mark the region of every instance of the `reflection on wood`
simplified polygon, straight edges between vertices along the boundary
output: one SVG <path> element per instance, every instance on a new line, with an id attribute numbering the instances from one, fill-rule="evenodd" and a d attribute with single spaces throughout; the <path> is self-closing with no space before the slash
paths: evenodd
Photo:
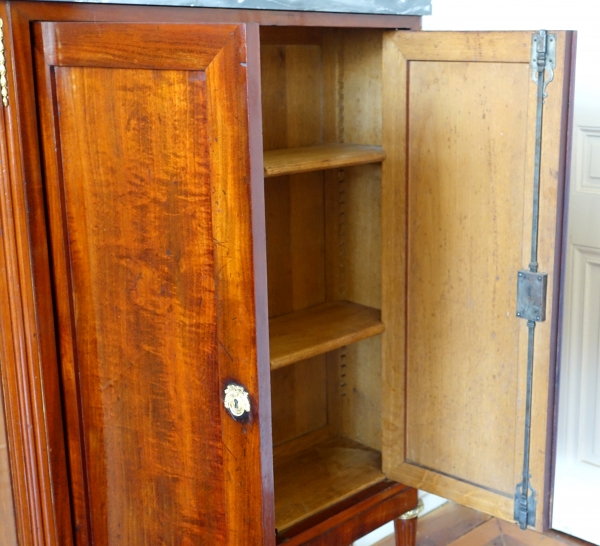
<path id="1" fill-rule="evenodd" d="M 385 479 L 381 469 L 381 457 L 380 453 L 351 440 L 343 438 L 337 438 L 288 457 L 274 458 L 276 502 L 276 529 L 282 531 L 301 520 L 374 484 Z"/>
<path id="2" fill-rule="evenodd" d="M 269 177 L 327 169 L 381 162 L 385 159 L 385 153 L 380 146 L 371 146 L 352 144 L 327 144 L 323 145 L 267 151 L 264 156 L 264 167 L 265 177 Z"/>

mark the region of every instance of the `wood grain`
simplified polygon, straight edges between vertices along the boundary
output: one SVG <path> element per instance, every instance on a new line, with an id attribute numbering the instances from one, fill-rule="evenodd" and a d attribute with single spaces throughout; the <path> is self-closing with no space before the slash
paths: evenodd
<path id="1" fill-rule="evenodd" d="M 303 438 L 309 433 L 324 428 L 328 423 L 327 402 L 327 384 L 325 358 L 322 354 L 273 371 L 271 375 L 272 395 L 272 404 L 273 442 L 276 446 L 284 442 L 298 437 Z"/>
<path id="2" fill-rule="evenodd" d="M 275 369 L 343 346 L 383 332 L 385 328 L 381 322 L 379 310 L 344 301 L 327 303 L 290 314 L 270 319 L 271 368 Z"/>
<path id="3" fill-rule="evenodd" d="M 266 213 L 269 314 L 273 317 L 321 304 L 325 301 L 325 281 L 323 172 L 318 171 L 266 179 L 265 184 L 265 209 Z M 306 30 L 301 28 L 279 44 L 271 40 L 261 47 L 261 61 L 264 150 L 281 149 L 320 144 L 323 140 L 321 51 L 320 40 L 314 40 L 315 32 L 311 32 L 313 39 L 305 40 Z M 327 400 L 327 384 L 325 378 L 324 355 L 272 374 L 271 381 L 273 393 L 273 436 L 277 444 L 319 429 L 327 423 L 327 407 L 320 402 Z"/>
<path id="4" fill-rule="evenodd" d="M 0 7 L 0 14 L 6 22 L 10 21 L 10 32 L 5 32 L 5 41 L 10 99 L 9 107 L 4 109 L 1 123 L 2 163 L 2 235 L 4 263 L 2 281 L 3 363 L 2 367 L 10 463 L 19 544 L 72 544 L 71 510 L 68 494 L 58 495 L 54 493 L 67 485 L 67 478 L 61 404 L 46 404 L 47 400 L 58 400 L 59 390 L 53 303 L 50 297 L 51 287 L 48 271 L 48 241 L 43 211 L 44 201 L 41 185 L 37 108 L 35 102 L 32 62 L 33 55 L 29 21 L 23 19 L 14 7 L 3 3 Z"/>
<path id="5" fill-rule="evenodd" d="M 395 529 L 394 542 L 395 546 L 415 545 L 417 536 L 417 527 L 418 519 L 416 518 L 406 520 L 402 520 L 397 517 L 394 521 L 394 531 Z"/>
<path id="6" fill-rule="evenodd" d="M 16 67 L 8 84 L 19 83 L 11 90 L 12 104 L 4 116 L 10 131 L 9 151 L 11 175 L 10 188 L 3 192 L 3 229 L 10 283 L 10 302 L 6 304 L 12 330 L 8 334 L 14 342 L 15 358 L 5 360 L 10 368 L 4 375 L 10 418 L 9 433 L 12 439 L 12 456 L 16 500 L 18 507 L 20 541 L 31 545 L 56 544 L 62 546 L 70 542 L 72 531 L 65 473 L 66 465 L 60 447 L 64 445 L 58 388 L 52 378 L 57 372 L 55 318 L 52 299 L 46 296 L 52 291 L 44 206 L 43 169 L 38 150 L 40 139 L 32 62 L 32 21 L 43 21 L 147 23 L 222 23 L 257 22 L 268 25 L 357 26 L 361 27 L 420 28 L 420 17 L 363 16 L 340 14 L 312 14 L 292 12 L 268 12 L 252 10 L 233 10 L 91 5 L 36 2 L 10 2 L 10 14 L 7 18 L 4 2 L 0 7 L 4 21 L 12 21 L 11 36 L 17 44 L 13 52 L 7 39 L 9 71 Z M 260 391 L 269 382 L 262 376 Z M 260 132 L 253 136 L 253 142 L 260 142 Z M 7 343 L 6 355 L 12 351 Z M 253 207 L 260 208 L 257 199 Z"/>
<path id="7" fill-rule="evenodd" d="M 76 67 L 96 67 L 153 69 L 164 68 L 172 70 L 205 70 L 237 29 L 237 25 L 202 26 L 187 25 L 186 30 L 174 36 L 164 32 L 164 27 L 159 24 L 121 24 L 96 22 L 90 23 L 40 23 L 45 62 L 50 65 L 58 65 Z M 105 47 L 108 42 L 114 45 L 109 48 Z M 152 43 L 152 48 L 148 48 L 148 43 Z"/>
<path id="8" fill-rule="evenodd" d="M 416 490 L 388 480 L 384 480 L 338 503 L 295 526 L 291 527 L 284 532 L 278 532 L 277 544 L 285 544 L 289 546 L 305 545 L 316 546 L 327 546 L 333 544 L 349 544 L 385 523 L 415 507 L 417 502 L 417 494 Z M 404 535 L 398 543 L 402 546 L 415 546 L 414 540 L 401 540 L 408 538 Z"/>
<path id="9" fill-rule="evenodd" d="M 279 150 L 272 150 L 265 153 L 264 160 L 265 167 L 264 169 L 265 177 L 277 176 L 318 170 L 338 168 L 349 166 L 380 162 L 385 159 L 385 153 L 380 146 L 369 146 L 354 144 L 323 144 L 325 145 Z"/>
<path id="10" fill-rule="evenodd" d="M 561 539 L 550 536 L 546 533 L 542 534 L 530 530 L 524 531 L 520 529 L 517 525 L 496 519 L 492 519 L 469 533 L 450 543 L 453 546 L 473 546 L 481 544 L 498 544 L 510 546 L 561 546 L 579 543 L 576 539 L 572 541 L 567 537 Z"/>
<path id="11" fill-rule="evenodd" d="M 384 466 L 389 476 L 414 486 L 424 485 L 425 489 L 476 507 L 479 498 L 494 515 L 512 519 L 512 495 L 521 470 L 523 437 L 522 426 L 526 345 L 524 324 L 514 317 L 514 273 L 522 267 L 529 251 L 531 196 L 531 132 L 536 92 L 529 79 L 528 57 L 519 53 L 531 35 L 483 34 L 465 36 L 461 43 L 459 34 L 451 34 L 446 46 L 446 34 L 406 35 L 398 32 L 386 46 L 386 60 L 396 64 L 398 74 L 388 68 L 384 85 L 385 101 L 393 108 L 384 120 L 384 147 L 389 154 L 384 166 L 384 224 L 396 225 L 399 235 L 384 233 L 384 270 L 384 295 L 383 319 L 391 336 L 385 336 L 384 384 L 393 385 L 385 400 Z M 547 103 L 544 130 L 549 136 L 542 185 L 545 203 L 541 219 L 544 251 L 540 249 L 540 266 L 557 278 L 555 236 L 560 145 L 552 139 L 561 133 L 562 94 L 558 91 L 552 104 Z M 549 382 L 551 334 L 556 322 L 549 321 L 537 328 L 536 349 L 532 470 L 535 490 L 540 494 L 547 471 Z M 562 74 L 556 88 L 562 91 L 565 62 L 564 53 L 559 53 Z M 392 102 L 409 105 L 408 118 L 399 108 L 394 112 Z M 506 36 L 505 51 L 490 51 Z M 543 503 L 538 504 L 538 526 L 542 526 Z M 403 297 L 407 303 L 405 326 L 401 313 Z M 465 49 L 462 57 L 457 53 L 460 42 Z M 399 193 L 406 186 L 408 202 Z M 407 414 L 400 408 L 406 397 Z M 476 59 L 495 60 L 478 65 Z M 398 150 L 398 157 L 391 158 L 391 149 Z M 564 48 L 569 36 L 562 35 Z M 480 484 L 480 492 L 470 484 Z M 388 259 L 385 253 L 395 247 Z M 400 126 L 408 128 L 403 136 Z"/>
<path id="12" fill-rule="evenodd" d="M 8 455 L 3 398 L 0 392 L 0 523 L 0 543 L 6 546 L 17 546 L 17 540 L 15 515 Z"/>
<path id="13" fill-rule="evenodd" d="M 524 203 L 531 204 L 529 173 L 525 170 L 529 97 L 528 64 L 411 63 L 408 204 L 408 251 L 407 316 L 408 320 L 407 385 L 407 461 L 512 496 L 519 472 L 511 458 L 516 449 L 516 413 L 521 410 L 517 396 L 521 321 L 515 318 L 515 274 L 522 266 L 522 249 L 529 246 L 529 232 L 524 215 Z"/>
<path id="14" fill-rule="evenodd" d="M 380 454 L 374 450 L 365 447 L 348 439 L 338 438 L 316 446 L 295 456 L 274 460 L 275 480 L 275 492 L 276 528 L 281 531 L 318 512 L 384 479 L 380 466 Z"/>
<path id="15" fill-rule="evenodd" d="M 37 64 L 44 117 L 46 162 L 61 174 L 47 183 L 54 262 L 65 402 L 75 510 L 81 542 L 163 544 L 185 541 L 239 544 L 242 535 L 258 542 L 272 540 L 272 531 L 263 529 L 263 489 L 256 350 L 256 326 L 249 185 L 248 128 L 229 118 L 248 119 L 245 61 L 245 28 L 219 27 L 228 38 L 206 73 L 188 71 L 55 67 L 52 81 L 44 64 Z M 222 409 L 221 396 L 227 381 L 243 383 L 253 400 L 253 413 L 244 424 L 236 422 Z M 258 508 L 251 525 L 234 516 L 241 504 Z M 181 36 L 181 27 L 161 26 L 163 35 Z M 61 141 L 60 156 L 56 157 L 53 139 Z M 223 160 L 235 148 L 237 161 Z M 234 124 L 239 131 L 224 130 Z"/>
<path id="16" fill-rule="evenodd" d="M 521 63 L 528 64 L 530 60 L 531 46 L 531 33 L 525 32 L 478 32 L 443 32 L 437 33 L 436 38 L 432 35 L 430 40 L 424 40 L 420 33 L 404 32 L 395 33 L 393 39 L 396 45 L 407 60 L 422 60 L 452 62 L 478 62 Z"/>
<path id="17" fill-rule="evenodd" d="M 208 23 L 254 23 L 265 26 L 286 27 L 324 27 L 328 30 L 334 27 L 419 30 L 421 26 L 421 17 L 407 15 L 331 13 L 320 12 L 218 8 L 204 8 L 191 10 L 187 7 L 170 6 L 168 10 L 161 6 L 74 5 L 73 9 L 63 4 L 54 5 L 50 2 L 46 2 L 41 5 L 28 5 L 28 2 L 17 2 L 18 9 L 28 20 L 72 20 L 87 21 L 94 20 L 139 23 L 141 17 L 146 21 L 157 23 L 166 22 L 187 23 L 191 22 Z"/>
<path id="18" fill-rule="evenodd" d="M 588 543 L 580 540 L 551 530 L 541 534 L 531 530 L 523 531 L 517 525 L 499 520 L 477 511 L 450 502 L 419 519 L 416 542 L 417 546 L 476 546 L 497 544 L 506 546 L 531 545 L 561 546 L 565 545 L 574 546 L 592 546 Z M 388 537 L 378 542 L 376 546 L 392 546 L 396 544 L 394 537 Z"/>

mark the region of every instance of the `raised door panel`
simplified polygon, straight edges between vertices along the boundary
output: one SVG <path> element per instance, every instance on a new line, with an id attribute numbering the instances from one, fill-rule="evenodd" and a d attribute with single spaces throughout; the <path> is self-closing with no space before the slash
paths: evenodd
<path id="1" fill-rule="evenodd" d="M 34 32 L 47 209 L 73 511 L 77 544 L 267 544 L 274 538 L 269 421 L 258 417 L 268 412 L 268 361 L 266 335 L 266 302 L 256 298 L 255 269 L 264 268 L 264 228 L 261 224 L 261 143 L 248 138 L 261 113 L 258 105 L 257 28 L 253 25 L 203 25 L 87 23 L 37 23 Z M 233 382 L 247 389 L 252 410 L 236 420 L 223 406 L 224 389 Z"/>
<path id="2" fill-rule="evenodd" d="M 516 317 L 516 273 L 530 262 L 537 87 L 531 80 L 530 59 L 531 33 L 400 33 L 389 34 L 385 41 L 384 142 L 387 158 L 383 165 L 384 278 L 383 319 L 387 329 L 384 335 L 384 469 L 389 477 L 512 521 L 514 494 L 523 466 L 528 329 L 525 321 Z M 537 324 L 534 357 L 532 441 L 530 461 L 532 483 L 538 498 L 536 527 L 544 526 L 551 448 L 552 413 L 559 273 L 560 243 L 571 34 L 558 33 L 556 77 L 549 87 L 544 109 L 539 238 L 539 270 L 549 274 L 547 321 Z"/>

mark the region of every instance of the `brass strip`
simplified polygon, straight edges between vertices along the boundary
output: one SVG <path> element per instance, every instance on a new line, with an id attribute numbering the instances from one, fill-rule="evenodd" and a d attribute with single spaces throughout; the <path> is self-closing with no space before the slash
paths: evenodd
<path id="1" fill-rule="evenodd" d="M 2 99 L 3 106 L 7 108 L 9 103 L 8 98 L 8 83 L 6 75 L 7 74 L 6 69 L 5 49 L 4 46 L 3 21 L 0 17 L 0 92 Z"/>
<path id="2" fill-rule="evenodd" d="M 399 515 L 399 519 L 404 520 L 408 520 L 412 519 L 417 518 L 422 511 L 423 511 L 424 507 L 423 501 L 419 498 L 417 506 L 413 509 L 406 512 L 400 516 Z"/>

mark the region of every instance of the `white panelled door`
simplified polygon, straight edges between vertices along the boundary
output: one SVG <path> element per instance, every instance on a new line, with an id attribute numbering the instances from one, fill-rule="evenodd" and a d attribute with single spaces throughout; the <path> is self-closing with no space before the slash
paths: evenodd
<path id="1" fill-rule="evenodd" d="M 586 43 L 591 34 L 581 32 L 579 38 L 576 84 L 571 182 L 567 239 L 567 257 L 564 300 L 564 315 L 557 451 L 552 528 L 600 545 L 600 83 L 597 60 Z"/>

